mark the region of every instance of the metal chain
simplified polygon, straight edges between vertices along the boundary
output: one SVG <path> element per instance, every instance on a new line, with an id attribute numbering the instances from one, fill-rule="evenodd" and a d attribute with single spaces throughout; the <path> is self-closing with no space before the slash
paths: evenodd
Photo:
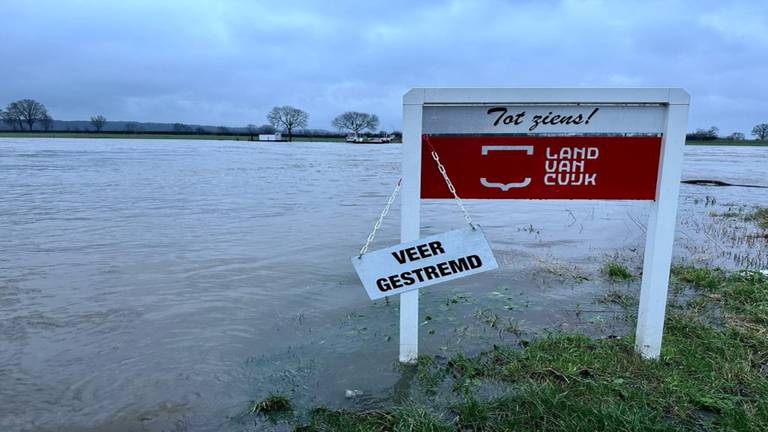
<path id="1" fill-rule="evenodd" d="M 374 239 L 377 231 L 381 226 L 383 220 L 389 212 L 390 208 L 394 201 L 401 187 L 402 177 L 398 179 L 398 181 L 394 189 L 385 206 L 367 239 L 360 251 L 358 258 L 361 258 L 367 251 L 370 245 Z"/>
<path id="2" fill-rule="evenodd" d="M 441 173 L 444 179 L 449 190 L 453 195 L 457 204 L 463 213 L 466 221 L 473 229 L 475 229 L 470 215 L 467 209 L 464 207 L 462 199 L 458 195 L 456 190 L 448 176 L 444 165 L 440 162 L 438 154 L 430 144 L 430 146 L 432 149 L 431 154 L 438 167 L 439 172 Z"/>
<path id="3" fill-rule="evenodd" d="M 426 142 L 432 150 L 431 155 L 433 159 L 436 163 L 439 171 L 444 179 L 449 190 L 452 194 L 458 206 L 462 212 L 465 220 L 474 231 L 475 228 L 468 210 L 464 207 L 462 199 L 458 196 L 457 192 L 448 175 L 445 167 L 440 161 L 438 154 L 429 141 Z M 377 232 L 380 228 L 384 219 L 387 215 L 401 187 L 402 176 L 398 181 L 384 208 L 362 248 L 359 253 L 358 258 L 360 258 L 367 252 L 370 245 L 374 239 Z"/>

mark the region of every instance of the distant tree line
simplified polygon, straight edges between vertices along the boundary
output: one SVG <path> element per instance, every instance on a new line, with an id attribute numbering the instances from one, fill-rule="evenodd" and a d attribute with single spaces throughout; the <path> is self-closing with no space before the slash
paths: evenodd
<path id="1" fill-rule="evenodd" d="M 689 133 L 685 136 L 689 140 L 696 140 L 705 141 L 714 140 L 719 138 L 718 134 L 719 130 L 717 127 L 713 126 L 708 129 L 699 128 L 695 132 Z"/>
<path id="2" fill-rule="evenodd" d="M 746 140 L 745 134 L 738 131 L 726 136 L 720 136 L 718 127 L 713 126 L 707 129 L 700 128 L 686 135 L 687 140 L 708 141 L 722 139 L 733 141 L 742 141 Z M 751 134 L 757 140 L 768 140 L 768 123 L 762 123 L 753 127 Z"/>
<path id="3" fill-rule="evenodd" d="M 249 124 L 244 127 L 234 128 L 225 126 L 205 127 L 177 122 L 170 125 L 162 124 L 155 129 L 151 123 L 148 130 L 144 124 L 135 121 L 119 122 L 110 122 L 103 114 L 94 114 L 89 121 L 76 121 L 58 122 L 59 132 L 102 132 L 132 134 L 150 133 L 246 135 L 253 141 L 259 134 L 273 134 L 279 131 L 284 133 L 290 142 L 297 134 L 304 136 L 343 136 L 344 132 L 356 135 L 367 132 L 375 132 L 379 126 L 379 117 L 375 114 L 351 111 L 345 112 L 334 118 L 331 124 L 336 133 L 321 129 L 308 129 L 309 115 L 305 110 L 288 105 L 274 107 L 266 116 L 268 123 L 260 126 Z M 0 109 L 0 124 L 4 124 L 13 131 L 51 131 L 55 121 L 42 103 L 31 99 L 22 99 L 8 104 L 5 109 Z M 393 131 L 393 135 L 400 135 L 398 131 Z M 62 123 L 67 124 L 66 129 L 63 129 Z"/>
<path id="4" fill-rule="evenodd" d="M 294 134 L 294 130 L 307 128 L 309 114 L 302 110 L 291 106 L 279 106 L 273 108 L 266 117 L 275 130 L 286 131 L 288 140 L 291 141 Z M 331 123 L 332 127 L 340 132 L 349 132 L 356 136 L 364 131 L 375 132 L 379 126 L 379 117 L 375 114 L 349 111 L 338 115 Z M 392 132 L 397 136 L 400 132 Z"/>
<path id="5" fill-rule="evenodd" d="M 224 126 L 208 127 L 176 123 L 169 126 L 161 124 L 169 129 L 147 131 L 140 122 L 113 122 L 112 132 L 131 134 L 148 133 L 246 135 L 253 141 L 258 134 L 273 134 L 279 131 L 286 133 L 289 142 L 297 133 L 305 136 L 332 135 L 328 130 L 307 130 L 309 115 L 305 110 L 287 105 L 273 107 L 266 116 L 268 123 L 260 126 L 249 124 L 244 127 L 232 128 Z M 31 131 L 36 130 L 51 131 L 54 121 L 44 104 L 32 99 L 21 99 L 8 104 L 4 109 L 0 108 L 0 121 L 13 131 Z M 353 111 L 346 111 L 333 118 L 331 125 L 339 134 L 346 133 L 357 135 L 368 132 L 375 132 L 379 126 L 379 119 L 376 114 Z M 736 132 L 724 137 L 720 136 L 718 127 L 713 126 L 707 129 L 699 128 L 685 136 L 689 140 L 710 141 L 720 139 L 742 141 L 746 139 L 745 134 Z M 105 116 L 98 114 L 90 118 L 90 128 L 81 131 L 79 127 L 74 131 L 103 132 L 109 122 Z M 753 127 L 751 134 L 756 140 L 768 140 L 768 123 L 761 123 Z M 393 135 L 400 135 L 400 132 L 393 131 Z"/>

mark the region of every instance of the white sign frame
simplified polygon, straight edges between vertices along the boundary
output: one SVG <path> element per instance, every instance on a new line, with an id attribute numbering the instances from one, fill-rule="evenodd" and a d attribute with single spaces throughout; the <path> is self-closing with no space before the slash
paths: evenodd
<path id="1" fill-rule="evenodd" d="M 661 154 L 658 172 L 656 200 L 650 202 L 650 214 L 647 230 L 636 335 L 635 349 L 644 357 L 654 359 L 660 356 L 677 212 L 683 154 L 690 98 L 687 92 L 679 88 L 413 88 L 403 96 L 403 137 L 401 231 L 401 242 L 412 242 L 420 237 L 421 140 L 424 107 L 432 105 L 457 105 L 490 104 L 505 105 L 548 104 L 577 104 L 662 105 L 665 110 Z M 418 355 L 419 290 L 400 293 L 400 323 L 399 360 L 404 363 L 414 363 Z"/>

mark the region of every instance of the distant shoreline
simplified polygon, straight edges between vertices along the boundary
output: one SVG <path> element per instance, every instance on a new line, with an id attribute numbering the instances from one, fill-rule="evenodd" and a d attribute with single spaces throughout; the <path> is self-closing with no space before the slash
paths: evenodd
<path id="1" fill-rule="evenodd" d="M 176 139 L 197 140 L 219 140 L 242 141 L 258 143 L 272 143 L 276 141 L 266 141 L 251 140 L 251 136 L 243 134 L 193 134 L 153 132 L 132 133 L 110 132 L 22 132 L 0 131 L 0 138 L 79 138 L 102 139 L 167 139 L 172 140 Z M 721 139 L 713 140 L 687 140 L 685 145 L 720 146 L 754 146 L 759 147 L 768 146 L 768 141 L 749 140 L 737 141 Z M 345 143 L 345 138 L 341 136 L 316 136 L 294 135 L 293 142 L 332 142 Z M 392 143 L 401 143 L 398 138 Z M 278 142 L 289 142 L 287 141 L 277 141 Z"/>
<path id="2" fill-rule="evenodd" d="M 749 140 L 737 141 L 725 139 L 716 139 L 714 140 L 687 140 L 686 145 L 716 146 L 744 146 L 763 147 L 768 146 L 768 140 Z"/>
<path id="3" fill-rule="evenodd" d="M 75 138 L 98 139 L 163 139 L 174 140 L 178 139 L 189 140 L 218 140 L 241 141 L 260 143 L 290 142 L 286 140 L 280 141 L 260 141 L 246 134 L 197 134 L 150 132 L 130 133 L 112 132 L 24 132 L 0 131 L 0 138 Z M 331 142 L 346 143 L 345 136 L 329 136 L 321 135 L 317 136 L 309 135 L 294 135 L 292 142 Z M 399 143 L 399 138 L 392 142 Z"/>

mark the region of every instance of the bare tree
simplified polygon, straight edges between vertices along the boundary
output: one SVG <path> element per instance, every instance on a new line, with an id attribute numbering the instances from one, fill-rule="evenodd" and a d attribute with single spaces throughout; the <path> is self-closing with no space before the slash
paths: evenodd
<path id="1" fill-rule="evenodd" d="M 20 125 L 26 124 L 30 132 L 33 128 L 35 123 L 45 118 L 48 114 L 46 107 L 42 104 L 36 101 L 29 99 L 23 99 L 11 103 L 7 106 L 6 111 L 7 115 L 12 119 L 11 121 Z"/>
<path id="2" fill-rule="evenodd" d="M 336 117 L 332 122 L 332 126 L 340 130 L 348 130 L 352 132 L 356 135 L 363 130 L 369 130 L 373 131 L 379 126 L 379 119 L 375 114 L 371 114 L 358 112 L 346 112 Z"/>
<path id="3" fill-rule="evenodd" d="M 277 129 L 285 129 L 288 135 L 288 140 L 292 142 L 293 130 L 295 129 L 306 128 L 307 126 L 309 115 L 303 110 L 289 106 L 283 106 L 281 107 L 275 107 L 268 113 L 267 118 L 270 124 Z"/>
<path id="4" fill-rule="evenodd" d="M 760 140 L 764 140 L 768 139 L 768 123 L 763 123 L 757 125 L 752 129 L 751 134 L 756 137 L 756 139 Z"/>
<path id="5" fill-rule="evenodd" d="M 739 132 L 734 132 L 725 139 L 727 139 L 733 141 L 741 141 L 745 140 L 745 136 L 743 133 Z"/>
<path id="6" fill-rule="evenodd" d="M 230 132 L 229 128 L 228 128 L 224 126 L 218 126 L 217 129 L 217 133 L 220 134 L 229 134 Z"/>
<path id="7" fill-rule="evenodd" d="M 47 132 L 50 131 L 53 125 L 53 119 L 50 115 L 46 114 L 45 115 L 40 121 L 43 130 Z"/>
<path id="8" fill-rule="evenodd" d="M 96 132 L 101 132 L 102 129 L 108 120 L 102 115 L 91 116 L 90 121 L 94 128 Z"/>

